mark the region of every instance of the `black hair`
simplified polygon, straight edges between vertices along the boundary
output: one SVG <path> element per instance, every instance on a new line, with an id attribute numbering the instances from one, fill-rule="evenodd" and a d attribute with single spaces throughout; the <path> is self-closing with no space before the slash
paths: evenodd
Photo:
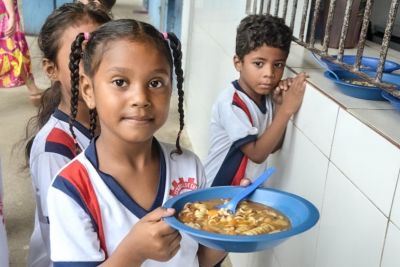
<path id="1" fill-rule="evenodd" d="M 101 62 L 103 52 L 109 43 L 116 40 L 126 39 L 138 42 L 151 42 L 166 58 L 171 68 L 171 77 L 174 68 L 177 81 L 178 97 L 178 104 L 179 120 L 180 126 L 176 141 L 176 149 L 173 153 L 181 154 L 182 150 L 180 144 L 180 138 L 184 125 L 184 120 L 183 99 L 184 95 L 183 86 L 183 79 L 181 43 L 175 34 L 170 32 L 166 34 L 167 38 L 155 28 L 151 25 L 147 23 L 130 19 L 119 19 L 104 24 L 91 34 L 89 39 L 86 44 L 83 50 L 82 45 L 85 38 L 84 33 L 79 33 L 71 47 L 70 63 L 71 77 L 71 123 L 74 119 L 74 111 L 77 107 L 77 92 L 79 89 L 79 63 L 81 59 L 83 60 L 84 72 L 92 79 Z M 92 118 L 95 114 L 93 109 L 91 116 L 91 124 L 90 128 L 94 132 L 95 126 L 95 119 Z"/>
<path id="2" fill-rule="evenodd" d="M 98 2 L 107 10 L 105 11 L 110 11 L 115 4 L 116 2 L 116 0 L 98 0 Z M 90 0 L 87 2 L 92 3 L 96 2 L 94 1 L 96 0 Z M 74 0 L 73 2 L 79 2 L 78 0 Z"/>
<path id="3" fill-rule="evenodd" d="M 116 1 L 117 0 L 99 0 L 99 1 L 106 9 L 111 10 L 114 5 L 115 5 Z"/>
<path id="4" fill-rule="evenodd" d="M 38 38 L 38 44 L 40 49 L 43 54 L 43 58 L 45 58 L 52 62 L 57 66 L 59 64 L 66 64 L 63 62 L 57 62 L 57 57 L 61 44 L 61 37 L 67 27 L 78 25 L 86 21 L 91 21 L 99 24 L 103 24 L 111 19 L 107 13 L 96 5 L 89 4 L 85 5 L 81 3 L 66 3 L 55 10 L 48 16 L 41 29 Z M 25 149 L 25 155 L 28 167 L 31 147 L 36 133 L 43 127 L 60 103 L 61 99 L 61 84 L 58 82 L 53 82 L 50 87 L 43 93 L 37 115 L 30 119 L 26 128 L 26 134 L 25 141 L 28 140 Z"/>
<path id="5" fill-rule="evenodd" d="M 285 23 L 284 19 L 266 14 L 259 14 L 255 15 L 250 15 L 242 19 L 237 29 L 236 42 L 236 54 L 240 60 L 243 60 L 244 56 L 256 49 L 264 45 L 265 45 L 281 49 L 286 52 L 289 53 L 292 36 L 292 31 Z"/>

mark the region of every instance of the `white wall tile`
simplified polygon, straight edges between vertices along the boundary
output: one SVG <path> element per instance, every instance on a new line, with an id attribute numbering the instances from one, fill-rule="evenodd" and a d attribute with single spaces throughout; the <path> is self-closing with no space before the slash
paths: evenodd
<path id="1" fill-rule="evenodd" d="M 230 253 L 229 256 L 231 262 L 233 267 L 281 267 L 277 261 L 276 260 L 273 254 L 273 250 L 268 250 L 251 253 Z"/>
<path id="2" fill-rule="evenodd" d="M 388 217 L 390 209 L 392 204 L 396 183 L 400 168 L 400 150 L 390 143 L 377 133 L 362 123 L 344 110 L 340 109 L 336 128 L 332 150 L 331 160 L 360 190 Z"/>
<path id="3" fill-rule="evenodd" d="M 394 142 L 400 144 L 400 130 L 399 115 L 399 111 L 392 109 L 347 109 L 349 113 L 353 114 L 357 118 L 361 121 L 368 125 L 373 125 L 377 129 L 385 136 Z"/>
<path id="4" fill-rule="evenodd" d="M 289 122 L 286 132 L 284 143 L 282 149 L 270 157 L 268 165 L 277 167 L 277 172 L 269 180 L 266 185 L 296 194 L 306 198 L 314 204 L 319 209 L 321 208 L 323 199 L 324 188 L 326 180 L 326 176 L 329 162 L 326 156 L 313 144 L 305 136 L 301 131 L 294 126 L 292 122 Z"/>
<path id="5" fill-rule="evenodd" d="M 273 261 L 271 267 L 282 267 L 278 260 L 277 259 L 275 255 L 274 253 L 274 256 Z"/>
<path id="6" fill-rule="evenodd" d="M 306 267 L 313 266 L 315 261 L 316 255 L 316 250 L 317 240 L 319 228 L 319 223 L 311 229 L 299 235 L 292 237 L 274 249 L 274 254 L 279 262 L 281 267 Z"/>
<path id="7" fill-rule="evenodd" d="M 325 156 L 329 158 L 331 150 L 333 138 L 339 107 L 336 103 L 314 88 L 311 84 L 307 84 L 302 106 L 298 112 L 294 117 L 294 123 L 325 155 Z"/>
<path id="8" fill-rule="evenodd" d="M 388 230 L 385 243 L 384 251 L 383 253 L 381 267 L 398 267 L 400 264 L 400 253 L 399 255 L 400 247 L 400 231 L 394 224 L 390 223 L 389 222 Z"/>
<path id="9" fill-rule="evenodd" d="M 396 191 L 392 208 L 391 212 L 390 219 L 396 226 L 400 228 L 400 180 L 399 180 L 397 184 L 397 188 Z M 399 174 L 399 179 L 400 179 L 400 175 Z"/>
<path id="10" fill-rule="evenodd" d="M 330 164 L 329 168 L 322 214 L 320 222 L 319 235 L 316 262 L 316 267 L 378 267 L 380 263 L 381 254 L 383 247 L 387 223 L 387 219 L 338 169 L 334 165 Z"/>
<path id="11" fill-rule="evenodd" d="M 277 172 L 269 181 L 267 185 L 302 196 L 310 201 L 320 210 L 322 206 L 323 196 L 328 165 L 328 159 L 319 149 L 306 138 L 304 134 L 300 131 L 291 123 L 289 123 L 286 134 L 283 149 L 271 157 L 270 166 L 276 166 Z M 318 230 L 318 224 L 312 229 L 286 241 L 274 249 L 275 254 L 281 266 L 281 267 L 304 266 L 304 267 L 313 266 L 315 259 L 315 253 Z"/>

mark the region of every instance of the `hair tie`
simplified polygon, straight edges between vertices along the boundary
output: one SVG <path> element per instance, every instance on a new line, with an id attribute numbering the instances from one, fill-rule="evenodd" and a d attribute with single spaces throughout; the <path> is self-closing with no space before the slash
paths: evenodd
<path id="1" fill-rule="evenodd" d="M 160 33 L 162 34 L 164 39 L 167 40 L 168 40 L 168 32 L 164 32 Z"/>
<path id="2" fill-rule="evenodd" d="M 89 32 L 85 32 L 83 33 L 84 35 L 84 40 L 88 41 L 90 37 L 90 33 Z"/>

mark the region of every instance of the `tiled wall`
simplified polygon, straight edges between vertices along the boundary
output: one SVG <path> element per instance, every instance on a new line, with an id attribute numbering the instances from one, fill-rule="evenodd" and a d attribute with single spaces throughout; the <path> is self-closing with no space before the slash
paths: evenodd
<path id="1" fill-rule="evenodd" d="M 400 266 L 400 194 L 399 176 L 400 170 L 400 149 L 349 113 L 338 104 L 308 83 L 302 107 L 288 126 L 283 148 L 270 158 L 270 164 L 276 166 L 279 171 L 266 185 L 303 196 L 315 204 L 321 213 L 320 222 L 312 229 L 283 243 L 272 250 L 249 254 L 234 254 L 230 256 L 233 266 L 270 267 L 391 267 Z M 245 1 L 204 1 L 194 1 L 190 11 L 190 36 L 187 36 L 186 71 L 186 120 L 188 132 L 195 151 L 204 159 L 207 151 L 208 122 L 211 106 L 216 96 L 226 85 L 237 76 L 231 63 L 234 50 L 235 27 L 244 15 Z M 297 63 L 301 65 L 306 63 L 291 61 L 287 64 Z M 286 74 L 291 75 L 288 69 Z"/>

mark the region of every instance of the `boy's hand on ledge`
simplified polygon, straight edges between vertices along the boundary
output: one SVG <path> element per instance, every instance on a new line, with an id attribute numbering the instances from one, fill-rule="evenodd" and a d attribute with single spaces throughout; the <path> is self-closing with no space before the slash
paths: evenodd
<path id="1" fill-rule="evenodd" d="M 282 104 L 279 109 L 278 111 L 284 112 L 286 114 L 290 116 L 297 112 L 301 105 L 304 95 L 305 91 L 306 79 L 309 76 L 305 73 L 304 72 L 300 73 L 294 78 L 290 87 L 287 91 L 283 91 L 282 94 Z"/>
<path id="2" fill-rule="evenodd" d="M 274 89 L 273 94 L 273 100 L 277 105 L 281 105 L 282 103 L 282 96 L 283 92 L 285 92 L 289 89 L 293 82 L 293 78 L 288 78 L 280 81 L 277 87 Z"/>

